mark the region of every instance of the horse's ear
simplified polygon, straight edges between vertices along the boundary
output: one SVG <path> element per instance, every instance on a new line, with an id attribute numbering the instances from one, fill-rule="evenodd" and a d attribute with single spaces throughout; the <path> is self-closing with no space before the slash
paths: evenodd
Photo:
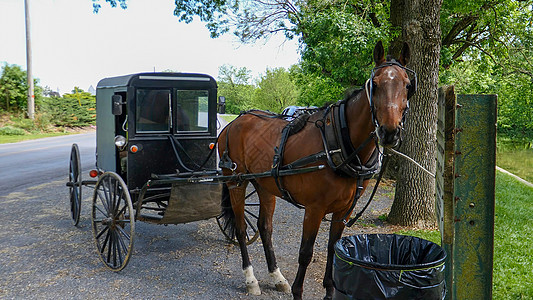
<path id="1" fill-rule="evenodd" d="M 378 41 L 378 42 L 375 47 L 373 52 L 373 56 L 376 67 L 377 66 L 381 65 L 385 60 L 385 54 L 383 46 L 381 41 Z"/>
<path id="2" fill-rule="evenodd" d="M 400 63 L 404 66 L 406 66 L 408 63 L 410 59 L 410 49 L 409 45 L 405 42 L 404 42 L 402 50 L 400 56 Z"/>

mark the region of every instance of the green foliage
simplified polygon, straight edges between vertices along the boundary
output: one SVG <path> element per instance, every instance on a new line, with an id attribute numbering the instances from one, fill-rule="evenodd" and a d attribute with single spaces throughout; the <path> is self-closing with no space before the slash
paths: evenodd
<path id="1" fill-rule="evenodd" d="M 367 19 L 367 14 L 358 12 L 357 7 L 340 5 L 334 2 L 332 6 L 320 7 L 309 11 L 300 23 L 304 36 L 303 41 L 305 45 L 302 52 L 302 67 L 305 72 L 329 78 L 345 87 L 357 85 L 362 86 L 368 77 L 373 66 L 372 55 L 375 44 L 380 40 L 387 40 L 389 32 L 387 21 L 383 19 L 380 27 L 375 27 L 373 23 Z"/>
<path id="2" fill-rule="evenodd" d="M 372 67 L 372 48 L 379 39 L 387 45 L 400 34 L 400 28 L 391 27 L 390 20 L 395 14 L 390 9 L 401 9 L 387 1 L 362 0 L 341 1 L 337 0 L 325 1 L 310 0 L 293 2 L 289 1 L 257 0 L 246 1 L 226 0 L 176 0 L 175 14 L 180 21 L 191 22 L 196 15 L 206 24 L 213 38 L 231 30 L 244 42 L 251 42 L 281 32 L 288 38 L 298 37 L 301 45 L 301 76 L 295 79 L 299 88 L 299 102 L 306 105 L 324 103 L 323 99 L 339 99 L 339 89 L 363 85 Z M 470 1 L 451 0 L 442 2 L 440 26 L 442 33 L 441 59 L 442 83 L 456 84 L 459 89 L 471 93 L 497 93 L 499 97 L 499 133 L 515 138 L 530 140 L 532 135 L 531 90 L 533 78 L 533 13 L 533 0 L 474 0 Z M 249 108 L 245 105 L 251 97 L 251 86 L 222 86 L 222 90 L 234 100 L 228 104 L 229 112 L 235 112 Z M 126 0 L 105 0 L 114 6 L 118 3 L 125 6 Z"/>
<path id="3" fill-rule="evenodd" d="M 321 107 L 327 103 L 332 103 L 342 99 L 345 91 L 345 88 L 331 78 L 309 73 L 304 73 L 300 67 L 301 66 L 293 66 L 290 70 L 292 78 L 293 78 L 295 83 L 299 90 L 297 104 L 301 106 L 314 106 Z"/>
<path id="4" fill-rule="evenodd" d="M 507 0 L 501 1 L 477 0 L 465 2 L 457 0 L 443 2 L 441 16 L 441 28 L 443 32 L 443 43 L 441 51 L 441 82 L 445 84 L 455 84 L 459 93 L 498 94 L 498 133 L 511 138 L 531 143 L 533 139 L 533 83 L 533 61 L 529 58 L 533 57 L 533 0 Z"/>
<path id="5" fill-rule="evenodd" d="M 50 122 L 58 126 L 68 126 L 70 127 L 77 126 L 81 127 L 95 124 L 96 114 L 96 102 L 95 97 L 89 93 L 75 87 L 72 94 L 65 94 L 61 97 L 50 97 L 43 99 L 39 109 L 50 118 Z"/>
<path id="6" fill-rule="evenodd" d="M 0 78 L 0 92 L 1 96 L 0 107 L 6 111 L 16 111 L 25 109 L 27 106 L 27 93 L 26 72 L 22 70 L 20 66 L 5 64 L 2 68 L 2 75 Z"/>
<path id="7" fill-rule="evenodd" d="M 226 113 L 231 114 L 238 114 L 242 111 L 248 110 L 252 108 L 252 99 L 255 88 L 251 83 L 251 71 L 243 67 L 239 69 L 233 66 L 224 65 L 219 68 L 218 85 L 218 95 L 226 97 Z"/>
<path id="8" fill-rule="evenodd" d="M 14 65 L 4 64 L 0 78 L 0 111 L 19 112 L 23 112 L 27 110 L 27 92 L 28 94 L 27 73 L 20 66 Z M 42 98 L 42 89 L 38 85 L 38 80 L 34 78 L 34 90 L 35 102 L 38 103 Z"/>
<path id="9" fill-rule="evenodd" d="M 297 93 L 296 86 L 291 79 L 288 71 L 283 68 L 278 68 L 274 69 L 267 69 L 265 74 L 261 76 L 258 82 L 258 86 L 254 93 L 253 102 L 253 106 L 258 109 L 267 110 L 278 113 L 281 113 L 284 108 L 288 106 L 295 105 L 297 100 Z"/>
<path id="10" fill-rule="evenodd" d="M 218 86 L 218 95 L 226 97 L 226 113 L 231 114 L 238 114 L 242 111 L 253 109 L 258 109 L 269 110 L 275 112 L 280 112 L 287 106 L 296 104 L 297 96 L 297 88 L 293 82 L 290 73 L 283 68 L 275 69 L 267 69 L 265 74 L 261 76 L 256 85 L 251 84 L 251 71 L 243 67 L 239 69 L 233 66 L 226 65 L 219 67 Z"/>
<path id="11" fill-rule="evenodd" d="M 527 143 L 533 142 L 533 98 L 533 86 L 531 82 L 533 79 L 530 75 L 514 72 L 508 74 L 508 70 L 496 64 L 486 55 L 479 53 L 479 58 L 458 63 L 451 68 L 441 71 L 440 80 L 442 84 L 454 84 L 456 88 L 456 93 L 471 94 L 498 94 L 498 134 L 504 136 Z"/>
<path id="12" fill-rule="evenodd" d="M 7 135 L 11 136 L 16 135 L 24 135 L 25 133 L 25 131 L 23 129 L 10 126 L 3 126 L 5 127 L 0 127 L 0 135 Z"/>

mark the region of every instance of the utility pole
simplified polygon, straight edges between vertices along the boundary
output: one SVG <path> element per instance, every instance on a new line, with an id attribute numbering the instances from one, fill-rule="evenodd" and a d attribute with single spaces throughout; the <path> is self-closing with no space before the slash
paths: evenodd
<path id="1" fill-rule="evenodd" d="M 30 25 L 29 2 L 29 0 L 25 0 L 25 12 L 26 34 L 26 45 L 27 67 L 27 72 L 28 94 L 27 106 L 28 112 L 28 117 L 33 120 L 35 112 L 34 91 L 34 86 L 32 72 L 32 55 L 31 46 Z"/>

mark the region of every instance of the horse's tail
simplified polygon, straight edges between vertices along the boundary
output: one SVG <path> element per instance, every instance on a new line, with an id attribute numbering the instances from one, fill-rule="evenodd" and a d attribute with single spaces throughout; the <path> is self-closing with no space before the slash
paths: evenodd
<path id="1" fill-rule="evenodd" d="M 228 238 L 232 241 L 235 237 L 235 215 L 232 208 L 229 190 L 228 186 L 224 182 L 222 190 L 221 209 L 221 214 L 219 220 L 220 220 L 219 224 L 224 233 L 229 234 Z"/>

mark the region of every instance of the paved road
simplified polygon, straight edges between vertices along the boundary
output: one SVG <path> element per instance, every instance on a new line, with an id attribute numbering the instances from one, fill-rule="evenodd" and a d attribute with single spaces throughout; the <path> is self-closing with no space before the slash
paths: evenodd
<path id="1" fill-rule="evenodd" d="M 246 295 L 238 246 L 227 244 L 214 219 L 178 225 L 161 226 L 137 222 L 136 227 L 134 252 L 129 264 L 123 271 L 116 273 L 107 270 L 98 259 L 93 241 L 89 215 L 91 190 L 84 188 L 80 227 L 72 227 L 69 215 L 68 190 L 65 185 L 71 139 L 83 146 L 85 137 L 94 144 L 94 138 L 89 135 L 57 138 L 22 143 L 23 151 L 3 146 L 0 155 L 2 178 L 24 168 L 24 176 L 37 177 L 38 184 L 12 186 L 7 192 L 3 182 L 0 201 L 0 299 L 126 299 L 130 298 L 151 299 L 291 299 L 290 295 L 278 292 L 270 283 L 260 239 L 249 247 L 251 257 L 263 294 L 257 298 Z M 291 283 L 297 270 L 297 260 L 303 211 L 283 201 L 279 201 L 274 218 L 274 241 L 280 269 Z M 323 222 L 315 248 L 315 254 L 307 275 L 304 287 L 304 299 L 321 299 L 324 294 L 321 281 L 325 264 L 325 253 L 329 224 Z M 378 222 L 377 217 L 387 211 L 387 202 L 377 200 L 361 221 L 367 224 Z M 30 163 L 30 159 L 55 150 L 62 161 L 57 167 L 46 158 L 38 158 L 39 163 Z M 89 169 L 95 162 L 85 162 L 94 158 L 94 149 L 82 147 L 82 164 Z M 374 231 L 376 227 L 355 226 L 345 231 L 345 235 Z M 17 152 L 27 159 L 18 158 L 13 152 Z M 49 169 L 50 174 L 44 175 L 43 168 Z M 53 139 L 58 145 L 48 144 Z"/>
<path id="2" fill-rule="evenodd" d="M 95 149 L 96 139 L 95 132 L 90 133 L 64 136 L 34 140 L 8 144 L 0 144 L 0 196 L 9 194 L 14 191 L 41 184 L 62 178 L 67 178 L 70 153 L 72 144 L 77 143 L 80 149 L 80 158 L 83 170 L 87 170 L 95 167 Z"/>

